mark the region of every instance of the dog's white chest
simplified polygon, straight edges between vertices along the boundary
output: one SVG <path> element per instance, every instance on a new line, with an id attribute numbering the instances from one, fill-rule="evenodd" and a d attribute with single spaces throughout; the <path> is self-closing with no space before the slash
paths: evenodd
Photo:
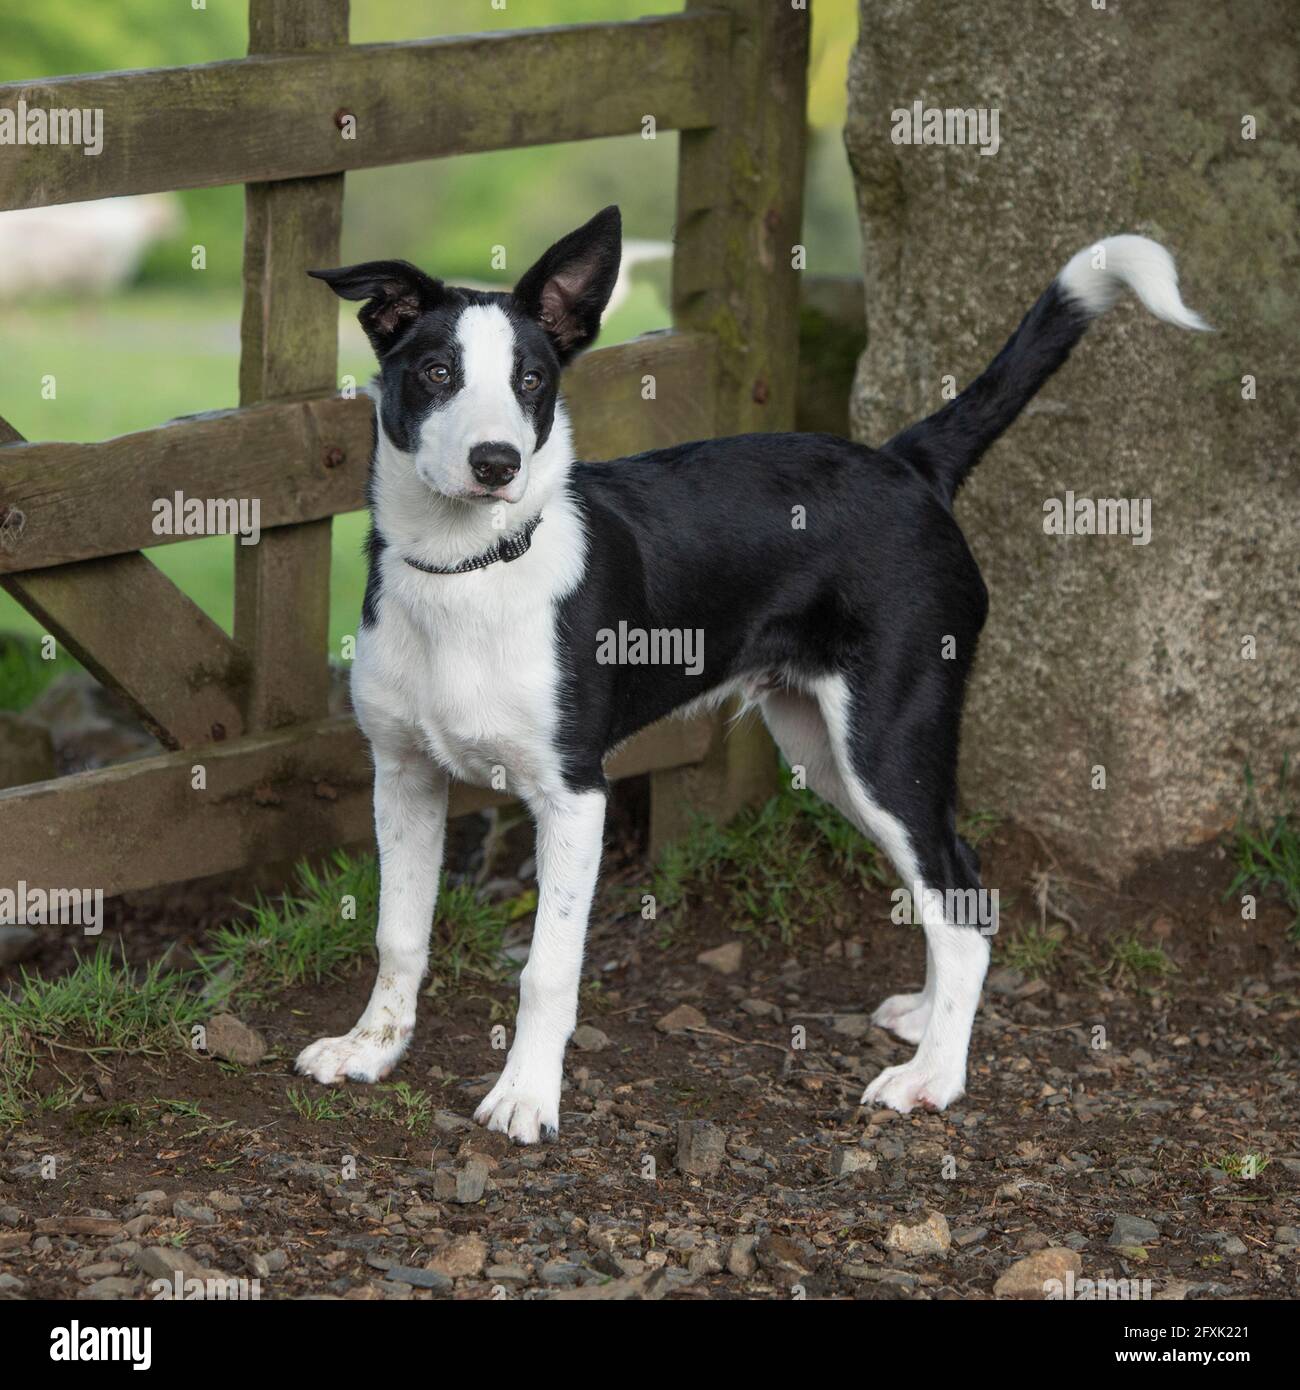
<path id="1" fill-rule="evenodd" d="M 414 570 L 386 572 L 378 628 L 361 633 L 352 692 L 360 721 L 373 740 L 389 722 L 415 735 L 431 757 L 458 779 L 474 785 L 524 795 L 556 785 L 561 773 L 555 737 L 559 722 L 560 675 L 555 636 L 555 601 L 547 587 L 528 583 L 527 565 L 515 564 L 496 573 L 462 577 L 428 576 Z"/>

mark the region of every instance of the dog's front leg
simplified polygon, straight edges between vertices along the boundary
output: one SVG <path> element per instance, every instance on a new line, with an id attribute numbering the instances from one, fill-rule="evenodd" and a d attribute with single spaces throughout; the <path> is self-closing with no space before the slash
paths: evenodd
<path id="1" fill-rule="evenodd" d="M 606 799 L 602 792 L 591 792 L 535 798 L 531 807 L 537 820 L 539 900 L 529 958 L 520 978 L 520 1001 L 515 1037 L 499 1080 L 477 1109 L 476 1120 L 522 1143 L 536 1142 L 544 1134 L 551 1138 L 558 1131 L 563 1052 L 576 1024 L 579 987 L 587 922 L 599 868 Z"/>
<path id="2" fill-rule="evenodd" d="M 377 976 L 368 1006 L 353 1030 L 343 1037 L 319 1039 L 298 1056 L 295 1069 L 325 1084 L 351 1079 L 371 1083 L 386 1076 L 403 1054 L 413 1033 L 418 992 L 426 966 L 445 836 L 449 778 L 420 749 L 408 744 L 383 745 L 376 741 L 374 803 L 380 867 L 380 906 L 376 940 L 379 960 Z"/>

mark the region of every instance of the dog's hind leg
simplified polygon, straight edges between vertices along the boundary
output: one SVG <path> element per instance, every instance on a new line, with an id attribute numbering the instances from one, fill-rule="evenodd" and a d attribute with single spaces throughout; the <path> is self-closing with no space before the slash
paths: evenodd
<path id="1" fill-rule="evenodd" d="M 377 736 L 370 727 L 375 763 L 374 807 L 380 866 L 380 902 L 376 941 L 380 963 L 368 1007 L 350 1034 L 319 1040 L 300 1052 L 295 1070 L 327 1085 L 347 1078 L 370 1083 L 385 1077 L 404 1053 L 414 1029 L 418 993 L 426 965 L 444 843 L 448 798 L 448 778 L 415 743 L 391 729 Z"/>
<path id="2" fill-rule="evenodd" d="M 865 686 L 857 688 L 843 676 L 823 681 L 817 693 L 842 780 L 852 805 L 854 821 L 887 851 L 922 922 L 927 944 L 927 985 L 920 997 L 898 996 L 882 1005 L 879 1015 L 907 1002 L 892 1022 L 920 1035 L 917 1053 L 908 1063 L 887 1069 L 868 1086 L 862 1102 L 883 1104 L 905 1113 L 920 1105 L 941 1110 L 963 1093 L 970 1036 L 989 959 L 989 942 L 977 925 L 958 925 L 954 894 L 981 893 L 974 856 L 956 834 L 953 815 L 958 701 L 956 711 L 940 703 L 933 719 L 921 719 L 919 727 L 899 727 L 896 719 L 882 721 L 867 707 Z"/>
<path id="3" fill-rule="evenodd" d="M 764 720 L 790 769 L 804 769 L 805 785 L 835 808 L 866 834 L 872 833 L 841 774 L 825 718 L 817 699 L 798 690 L 781 689 L 763 694 L 760 703 Z M 919 1042 L 929 1018 L 933 981 L 931 953 L 927 943 L 927 968 L 925 984 L 921 992 L 891 996 L 876 1009 L 871 1021 L 914 1044 Z"/>
<path id="4" fill-rule="evenodd" d="M 529 957 L 520 979 L 520 1002 L 515 1036 L 500 1078 L 476 1110 L 475 1119 L 490 1129 L 506 1133 L 517 1142 L 531 1143 L 558 1131 L 564 1048 L 577 1022 L 578 996 L 587 923 L 599 869 L 606 798 L 601 791 L 530 797 L 530 805 L 537 820 L 538 905 Z"/>

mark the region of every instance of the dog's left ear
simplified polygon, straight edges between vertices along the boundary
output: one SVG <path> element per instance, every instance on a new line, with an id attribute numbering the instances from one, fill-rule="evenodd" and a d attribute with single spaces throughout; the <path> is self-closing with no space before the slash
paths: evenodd
<path id="1" fill-rule="evenodd" d="M 617 206 L 610 205 L 594 216 L 589 222 L 556 242 L 518 282 L 513 295 L 547 332 L 563 364 L 593 341 L 599 331 L 601 316 L 614 288 L 621 258 L 621 216 Z"/>

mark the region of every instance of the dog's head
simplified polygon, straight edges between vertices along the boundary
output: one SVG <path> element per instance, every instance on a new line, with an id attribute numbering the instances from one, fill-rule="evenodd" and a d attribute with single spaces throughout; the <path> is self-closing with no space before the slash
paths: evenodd
<path id="1" fill-rule="evenodd" d="M 341 298 L 366 301 L 358 316 L 378 359 L 382 384 L 382 427 L 397 448 L 413 457 L 418 475 L 430 488 L 449 498 L 519 502 L 528 490 L 531 461 L 545 443 L 553 425 L 561 368 L 595 339 L 619 270 L 622 220 L 612 205 L 552 246 L 508 293 L 489 293 L 445 285 L 404 261 L 382 261 L 308 273 L 327 282 Z"/>

